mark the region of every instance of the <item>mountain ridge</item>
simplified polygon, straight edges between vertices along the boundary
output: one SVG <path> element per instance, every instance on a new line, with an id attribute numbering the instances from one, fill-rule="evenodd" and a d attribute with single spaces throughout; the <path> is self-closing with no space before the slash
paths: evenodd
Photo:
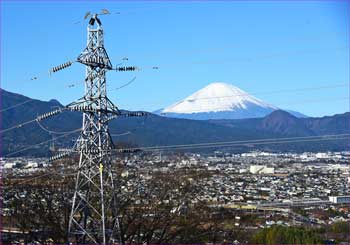
<path id="1" fill-rule="evenodd" d="M 187 144 L 194 144 L 212 142 L 251 140 L 273 138 L 326 135 L 350 133 L 350 127 L 349 123 L 350 113 L 338 114 L 334 116 L 328 116 L 321 118 L 297 118 L 286 112 L 276 111 L 263 118 L 241 119 L 209 120 L 194 120 L 163 117 L 152 114 L 144 118 L 121 118 L 111 121 L 110 126 L 111 135 L 131 132 L 125 135 L 112 137 L 117 144 L 126 143 L 137 146 L 153 146 Z M 2 133 L 2 156 L 51 139 L 58 135 L 51 135 L 35 123 L 14 129 L 6 133 Z M 225 150 L 236 151 L 248 151 L 256 149 L 271 151 L 302 151 L 343 150 L 350 149 L 350 140 L 344 141 L 329 141 L 308 143 L 269 145 L 240 145 L 233 147 L 226 147 Z M 2 112 L 2 130 L 24 122 L 34 119 L 37 115 L 51 111 L 53 106 L 57 106 L 57 101 L 42 101 L 33 99 L 31 102 Z M 60 132 L 70 131 L 82 127 L 82 115 L 78 112 L 64 112 L 55 117 L 42 121 L 43 127 L 49 130 Z M 9 108 L 29 100 L 28 97 L 2 90 L 3 109 Z M 50 155 L 48 142 L 11 156 L 27 155 L 44 156 Z M 78 134 L 76 133 L 55 141 L 56 147 L 71 147 Z M 217 148 L 194 149 L 185 149 L 185 151 L 211 151 Z"/>

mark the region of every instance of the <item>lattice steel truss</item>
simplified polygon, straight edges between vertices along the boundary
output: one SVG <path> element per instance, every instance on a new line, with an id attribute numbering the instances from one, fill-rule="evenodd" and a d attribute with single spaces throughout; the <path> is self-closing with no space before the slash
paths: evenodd
<path id="1" fill-rule="evenodd" d="M 78 58 L 78 62 L 86 65 L 85 94 L 81 99 L 68 105 L 67 108 L 83 112 L 83 125 L 81 134 L 75 146 L 75 150 L 80 151 L 79 167 L 76 179 L 75 189 L 69 223 L 69 238 L 71 243 L 86 244 L 96 243 L 101 244 L 108 244 L 120 242 L 119 226 L 116 193 L 111 166 L 111 153 L 114 146 L 109 132 L 108 125 L 109 118 L 120 114 L 119 109 L 107 98 L 106 81 L 106 72 L 113 68 L 104 46 L 103 31 L 101 22 L 95 14 L 89 20 L 87 46 Z"/>

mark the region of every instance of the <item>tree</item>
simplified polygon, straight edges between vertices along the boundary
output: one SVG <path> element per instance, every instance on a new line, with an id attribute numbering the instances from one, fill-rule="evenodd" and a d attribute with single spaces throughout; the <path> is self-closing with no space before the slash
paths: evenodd
<path id="1" fill-rule="evenodd" d="M 251 243 L 260 244 L 322 244 L 322 239 L 318 235 L 315 230 L 309 229 L 302 227 L 287 227 L 276 225 L 268 228 L 265 228 L 255 234 L 251 239 Z"/>

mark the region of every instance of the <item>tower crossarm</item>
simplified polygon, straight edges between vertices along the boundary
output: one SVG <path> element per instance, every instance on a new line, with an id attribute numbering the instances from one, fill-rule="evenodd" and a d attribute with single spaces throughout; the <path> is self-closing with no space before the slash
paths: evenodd
<path id="1" fill-rule="evenodd" d="M 114 69 L 113 68 L 107 53 L 104 47 L 91 48 L 87 47 L 82 53 L 83 54 L 79 55 L 77 61 L 85 65 L 102 68 L 110 70 Z"/>
<path id="2" fill-rule="evenodd" d="M 149 113 L 145 112 L 121 112 L 123 113 L 115 114 L 107 118 L 105 122 L 108 122 L 114 119 L 120 118 L 135 117 L 143 117 L 149 115 Z"/>
<path id="3" fill-rule="evenodd" d="M 38 116 L 37 117 L 35 120 L 37 121 L 41 121 L 51 117 L 59 114 L 65 110 L 65 108 L 61 108 L 54 110 L 40 115 Z"/>
<path id="4" fill-rule="evenodd" d="M 75 152 L 72 150 L 68 150 L 64 152 L 62 152 L 53 156 L 49 158 L 49 162 L 53 162 L 66 157 L 69 156 Z"/>

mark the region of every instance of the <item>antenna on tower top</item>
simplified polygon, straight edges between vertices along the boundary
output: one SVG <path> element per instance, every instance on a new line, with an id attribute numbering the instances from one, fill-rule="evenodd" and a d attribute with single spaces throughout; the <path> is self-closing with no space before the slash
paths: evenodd
<path id="1" fill-rule="evenodd" d="M 91 12 L 89 11 L 85 14 L 84 19 L 84 20 L 91 16 Z"/>

